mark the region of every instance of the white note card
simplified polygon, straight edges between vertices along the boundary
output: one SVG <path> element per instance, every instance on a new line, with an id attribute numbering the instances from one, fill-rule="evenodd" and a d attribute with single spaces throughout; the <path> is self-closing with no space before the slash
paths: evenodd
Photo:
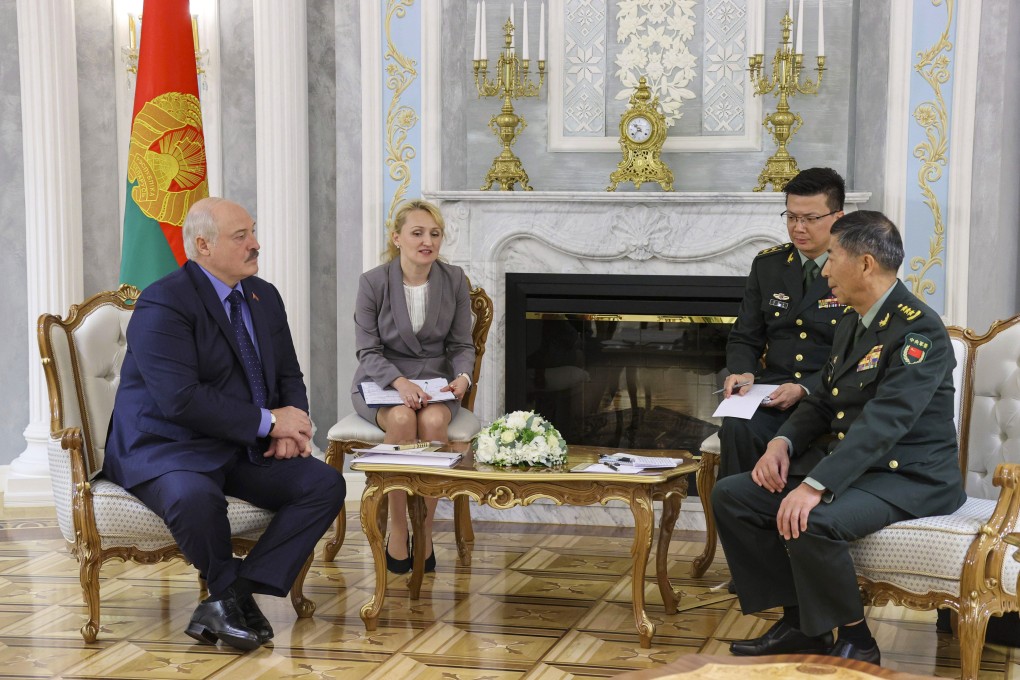
<path id="1" fill-rule="evenodd" d="M 712 417 L 734 417 L 744 419 L 750 419 L 762 403 L 763 399 L 777 389 L 778 385 L 752 384 L 744 395 L 734 393 L 727 399 L 722 400 L 714 413 Z"/>

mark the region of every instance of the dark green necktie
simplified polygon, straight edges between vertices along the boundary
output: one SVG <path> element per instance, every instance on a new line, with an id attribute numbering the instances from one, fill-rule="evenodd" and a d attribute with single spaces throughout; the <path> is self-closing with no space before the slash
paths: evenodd
<path id="1" fill-rule="evenodd" d="M 859 320 L 856 325 L 854 337 L 854 344 L 855 346 L 868 328 L 863 324 L 863 320 Z"/>
<path id="2" fill-rule="evenodd" d="M 804 290 L 806 291 L 813 284 L 817 277 L 819 272 L 819 267 L 813 260 L 809 260 L 804 263 L 803 271 L 804 281 Z"/>

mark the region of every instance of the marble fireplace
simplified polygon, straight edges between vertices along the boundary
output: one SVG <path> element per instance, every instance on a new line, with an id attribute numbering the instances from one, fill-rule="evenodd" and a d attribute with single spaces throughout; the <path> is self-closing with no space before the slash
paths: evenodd
<path id="1" fill-rule="evenodd" d="M 441 207 L 448 227 L 443 253 L 445 260 L 464 268 L 473 285 L 483 286 L 494 300 L 494 317 L 482 369 L 475 410 L 484 423 L 507 411 L 506 356 L 509 342 L 520 342 L 507 336 L 507 274 L 556 274 L 640 277 L 723 277 L 731 281 L 745 278 L 753 257 L 760 250 L 789 240 L 780 214 L 784 209 L 783 193 L 606 192 L 514 192 L 442 191 L 424 195 Z M 631 513 L 623 508 L 555 508 L 535 505 L 503 511 L 472 506 L 473 517 L 507 521 L 563 521 L 577 523 L 629 525 Z M 704 526 L 698 500 L 688 498 L 677 526 L 696 530 Z M 869 199 L 870 192 L 848 192 L 845 210 L 853 211 Z M 441 506 L 440 518 L 450 510 Z"/>

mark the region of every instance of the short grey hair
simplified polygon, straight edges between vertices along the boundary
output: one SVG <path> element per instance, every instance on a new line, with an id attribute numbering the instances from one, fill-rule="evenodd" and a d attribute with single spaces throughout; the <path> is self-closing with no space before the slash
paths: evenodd
<path id="1" fill-rule="evenodd" d="M 901 236 L 895 224 L 882 213 L 877 211 L 860 210 L 845 214 L 834 223 L 830 232 L 831 236 L 836 238 L 840 246 L 854 257 L 870 253 L 882 269 L 889 272 L 896 272 L 904 260 L 904 249 Z"/>
<path id="2" fill-rule="evenodd" d="M 201 237 L 211 245 L 215 244 L 219 231 L 219 226 L 214 217 L 213 212 L 218 204 L 225 201 L 226 199 L 215 197 L 209 197 L 200 200 L 193 204 L 187 213 L 183 227 L 183 244 L 188 259 L 194 260 L 199 255 L 195 241 L 197 237 Z"/>

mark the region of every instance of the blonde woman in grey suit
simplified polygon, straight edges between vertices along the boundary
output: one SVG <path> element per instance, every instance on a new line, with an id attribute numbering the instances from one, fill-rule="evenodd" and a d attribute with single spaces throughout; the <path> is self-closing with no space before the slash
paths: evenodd
<path id="1" fill-rule="evenodd" d="M 353 406 L 360 416 L 385 430 L 385 443 L 406 443 L 422 440 L 447 441 L 447 428 L 469 386 L 475 355 L 471 334 L 472 323 L 467 279 L 461 268 L 437 261 L 446 226 L 437 207 L 421 199 L 403 203 L 396 212 L 389 235 L 386 263 L 361 275 L 355 311 L 355 335 L 359 364 L 351 389 Z M 389 492 L 389 532 L 386 549 L 387 567 L 393 573 L 408 573 L 411 564 L 406 492 Z M 399 391 L 403 404 L 377 408 L 367 406 L 358 388 L 364 380 Z M 458 400 L 430 403 L 429 395 L 409 380 L 441 377 L 450 380 L 444 391 L 452 391 Z M 426 540 L 426 572 L 436 569 L 432 541 L 432 525 L 437 499 L 426 499 L 427 513 L 422 540 Z"/>

